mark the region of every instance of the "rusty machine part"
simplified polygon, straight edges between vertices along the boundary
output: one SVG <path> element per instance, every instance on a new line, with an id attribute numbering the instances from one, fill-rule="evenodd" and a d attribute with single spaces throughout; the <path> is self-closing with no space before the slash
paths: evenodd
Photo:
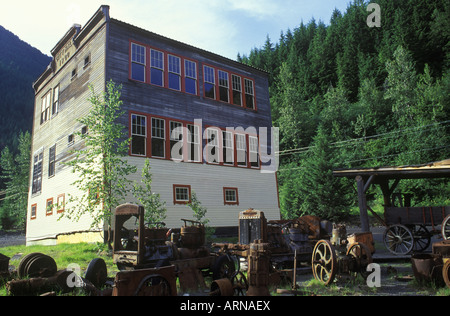
<path id="1" fill-rule="evenodd" d="M 437 242 L 433 243 L 432 248 L 432 255 L 441 259 L 442 263 L 442 274 L 443 280 L 447 286 L 448 287 L 450 288 L 450 240 L 444 240 Z"/>
<path id="2" fill-rule="evenodd" d="M 271 296 L 268 288 L 269 284 L 270 274 L 270 244 L 265 243 L 261 240 L 257 240 L 250 245 L 248 256 L 248 270 L 247 272 L 249 288 L 248 286 L 247 296 Z"/>
<path id="3" fill-rule="evenodd" d="M 446 258 L 446 260 L 443 267 L 443 277 L 444 281 L 448 288 L 450 288 L 450 258 Z"/>
<path id="4" fill-rule="evenodd" d="M 9 266 L 9 262 L 10 258 L 0 253 L 0 286 L 10 278 Z"/>
<path id="5" fill-rule="evenodd" d="M 169 266 L 167 267 L 146 269 L 127 271 L 122 271 L 117 273 L 114 282 L 112 296 L 176 296 L 177 294 L 175 266 Z"/>
<path id="6" fill-rule="evenodd" d="M 442 236 L 444 240 L 450 240 L 450 215 L 449 215 L 443 220 L 442 224 L 441 231 Z"/>
<path id="7" fill-rule="evenodd" d="M 35 252 L 37 253 L 31 253 L 22 258 L 19 264 L 18 269 L 18 274 L 20 278 L 31 277 L 42 277 L 44 278 L 53 276 L 57 271 L 57 267 L 56 263 L 53 258 L 44 254 Z"/>
<path id="8" fill-rule="evenodd" d="M 372 254 L 370 249 L 364 243 L 358 242 L 349 244 L 347 238 L 345 225 L 335 225 L 333 229 L 333 234 L 331 240 L 321 240 L 317 242 L 314 248 L 312 256 L 312 269 L 315 279 L 321 282 L 325 285 L 331 284 L 337 275 L 350 275 L 354 273 L 360 273 L 365 279 L 367 276 L 366 268 L 372 261 Z"/>
<path id="9" fill-rule="evenodd" d="M 245 296 L 248 290 L 249 286 L 248 282 L 244 274 L 241 271 L 237 271 L 231 278 L 224 278 L 215 280 L 211 283 L 211 287 L 210 296 Z"/>

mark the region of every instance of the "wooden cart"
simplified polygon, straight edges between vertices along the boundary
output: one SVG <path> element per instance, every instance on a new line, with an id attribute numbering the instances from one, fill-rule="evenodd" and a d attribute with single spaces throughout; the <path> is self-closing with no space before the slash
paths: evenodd
<path id="1" fill-rule="evenodd" d="M 428 207 L 410 207 L 411 196 L 394 193 L 401 179 L 413 179 L 450 178 L 450 159 L 421 165 L 393 167 L 337 170 L 333 172 L 334 176 L 345 177 L 356 180 L 362 232 L 370 231 L 368 216 L 368 210 L 386 227 L 384 234 L 384 243 L 390 252 L 397 255 L 402 255 L 425 250 L 430 244 L 432 235 L 441 234 L 444 239 L 450 239 L 450 206 Z M 371 185 L 379 185 L 384 196 L 384 218 L 375 213 L 367 204 L 366 193 Z"/>

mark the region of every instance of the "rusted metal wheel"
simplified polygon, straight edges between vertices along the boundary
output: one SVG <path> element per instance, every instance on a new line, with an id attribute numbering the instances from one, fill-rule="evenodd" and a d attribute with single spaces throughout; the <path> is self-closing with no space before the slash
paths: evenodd
<path id="1" fill-rule="evenodd" d="M 411 231 L 405 226 L 398 224 L 390 226 L 385 230 L 384 235 L 384 243 L 387 249 L 392 253 L 396 255 L 404 255 L 408 254 L 413 250 L 414 244 L 414 238 Z"/>
<path id="2" fill-rule="evenodd" d="M 348 248 L 346 255 L 348 256 L 352 256 L 355 263 L 356 263 L 355 267 L 356 271 L 355 272 L 359 273 L 366 279 L 369 274 L 367 271 L 367 266 L 373 262 L 372 256 L 370 250 L 365 244 L 357 242 L 350 245 Z"/>
<path id="3" fill-rule="evenodd" d="M 49 277 L 54 275 L 57 271 L 57 267 L 56 263 L 53 258 L 44 254 L 40 253 L 31 253 L 23 258 L 19 264 L 18 272 L 21 278 L 28 277 Z"/>
<path id="4" fill-rule="evenodd" d="M 105 261 L 101 258 L 96 258 L 92 260 L 91 260 L 88 266 L 85 274 L 85 278 L 93 284 L 96 288 L 100 288 L 105 284 L 107 277 L 107 267 Z"/>
<path id="5" fill-rule="evenodd" d="M 246 296 L 247 291 L 249 287 L 249 284 L 246 277 L 245 276 L 241 271 L 238 271 L 238 272 L 234 274 L 231 280 L 232 281 L 234 296 Z"/>
<path id="6" fill-rule="evenodd" d="M 431 242 L 431 236 L 432 236 L 429 231 L 426 227 L 425 225 L 417 225 L 412 228 L 412 233 L 414 237 L 414 242 L 413 251 L 416 252 L 421 252 L 427 249 Z"/>
<path id="7" fill-rule="evenodd" d="M 444 281 L 449 289 L 450 287 L 450 259 L 448 259 L 444 265 L 443 268 L 443 277 Z"/>
<path id="8" fill-rule="evenodd" d="M 36 257 L 37 256 L 41 255 L 41 253 L 35 252 L 36 253 L 31 253 L 24 256 L 21 260 L 18 267 L 18 274 L 20 278 L 24 278 L 26 276 L 25 273 L 25 268 L 29 261 Z"/>
<path id="9" fill-rule="evenodd" d="M 210 296 L 233 296 L 234 292 L 233 289 L 233 285 L 231 280 L 227 278 L 223 278 L 223 279 L 214 280 L 211 284 L 211 289 Z"/>
<path id="10" fill-rule="evenodd" d="M 333 282 L 336 275 L 338 269 L 337 264 L 336 254 L 333 246 L 330 241 L 326 240 L 320 240 L 315 246 L 313 251 L 312 260 L 312 268 L 315 279 L 321 282 L 325 285 L 327 285 Z"/>
<path id="11" fill-rule="evenodd" d="M 450 215 L 448 215 L 444 220 L 442 224 L 442 228 L 441 230 L 442 236 L 444 240 L 450 240 Z"/>
<path id="12" fill-rule="evenodd" d="M 222 255 L 218 257 L 217 257 L 212 268 L 213 275 L 213 279 L 215 280 L 225 278 L 231 279 L 236 270 L 234 261 L 233 261 L 231 257 L 227 255 Z"/>
<path id="13" fill-rule="evenodd" d="M 135 291 L 134 296 L 171 296 L 172 290 L 170 284 L 167 279 L 166 279 L 161 275 L 155 274 L 153 275 L 149 275 L 144 277 L 141 281 L 137 287 Z"/>

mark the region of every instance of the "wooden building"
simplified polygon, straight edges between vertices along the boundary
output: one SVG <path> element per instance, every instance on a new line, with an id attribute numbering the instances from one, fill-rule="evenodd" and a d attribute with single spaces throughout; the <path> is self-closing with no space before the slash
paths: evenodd
<path id="1" fill-rule="evenodd" d="M 63 164 L 73 158 L 72 151 L 83 147 L 75 132 L 89 132 L 76 120 L 89 112 L 90 84 L 97 94 L 104 92 L 109 79 L 122 86 L 122 98 L 125 115 L 119 120 L 127 128 L 132 139 L 127 159 L 139 169 L 131 180 L 140 181 L 141 170 L 146 158 L 150 158 L 154 192 L 160 193 L 168 209 L 166 224 L 170 227 L 181 227 L 181 218 L 192 218 L 192 212 L 186 205 L 194 191 L 201 202 L 208 210 L 207 216 L 211 226 L 220 227 L 237 226 L 239 212 L 250 207 L 263 211 L 268 219 L 280 219 L 276 173 L 273 169 L 276 164 L 271 138 L 271 115 L 267 73 L 215 54 L 156 34 L 110 17 L 108 6 L 102 6 L 84 26 L 73 25 L 51 51 L 53 59 L 47 70 L 34 82 L 35 102 L 32 142 L 32 158 L 27 223 L 27 244 L 99 240 L 102 234 L 101 228 L 96 232 L 90 229 L 92 219 L 85 215 L 77 223 L 60 216 L 67 206 L 68 195 L 80 194 L 72 184 L 76 178 L 71 169 Z M 184 150 L 171 152 L 177 142 L 182 142 Z M 262 135 L 267 130 L 269 137 Z"/>

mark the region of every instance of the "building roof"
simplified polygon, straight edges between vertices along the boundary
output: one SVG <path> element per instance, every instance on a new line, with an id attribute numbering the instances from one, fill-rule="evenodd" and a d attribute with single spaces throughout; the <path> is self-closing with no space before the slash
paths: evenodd
<path id="1" fill-rule="evenodd" d="M 378 178 L 399 179 L 409 179 L 432 178 L 450 178 L 450 159 L 418 165 L 393 166 L 370 168 L 346 169 L 333 171 L 333 176 L 340 177 L 354 178 L 358 176 L 366 177 L 375 176 Z"/>

